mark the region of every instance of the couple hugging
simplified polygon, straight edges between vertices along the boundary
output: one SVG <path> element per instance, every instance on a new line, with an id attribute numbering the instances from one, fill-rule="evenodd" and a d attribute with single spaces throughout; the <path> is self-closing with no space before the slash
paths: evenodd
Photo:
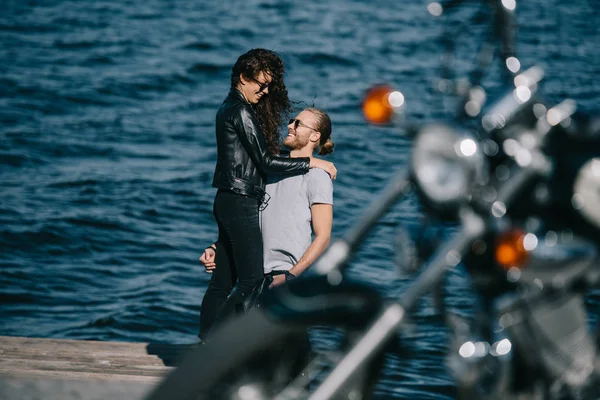
<path id="1" fill-rule="evenodd" d="M 216 115 L 217 161 L 212 186 L 218 189 L 212 209 L 218 226 L 218 240 L 207 248 L 199 259 L 212 276 L 202 302 L 200 320 L 200 340 L 206 340 L 211 330 L 237 312 L 247 312 L 250 300 L 265 282 L 272 287 L 280 285 L 304 272 L 323 252 L 329 244 L 332 224 L 333 187 L 332 182 L 337 172 L 334 164 L 313 156 L 315 152 L 325 156 L 333 151 L 330 117 L 323 111 L 315 108 L 307 108 L 289 121 L 283 143 L 290 151 L 290 157 L 279 157 L 279 127 L 292 109 L 283 79 L 284 69 L 282 60 L 275 52 L 262 49 L 253 49 L 239 57 L 232 70 L 230 91 Z"/>

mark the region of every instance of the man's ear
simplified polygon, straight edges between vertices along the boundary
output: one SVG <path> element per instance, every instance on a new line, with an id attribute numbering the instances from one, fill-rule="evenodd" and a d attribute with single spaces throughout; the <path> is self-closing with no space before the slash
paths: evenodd
<path id="1" fill-rule="evenodd" d="M 321 133 L 317 131 L 313 131 L 313 132 L 310 137 L 310 141 L 318 143 L 319 142 L 321 137 Z"/>
<path id="2" fill-rule="evenodd" d="M 242 75 L 244 74 L 240 73 L 240 82 L 243 86 L 244 85 L 249 81 Z"/>

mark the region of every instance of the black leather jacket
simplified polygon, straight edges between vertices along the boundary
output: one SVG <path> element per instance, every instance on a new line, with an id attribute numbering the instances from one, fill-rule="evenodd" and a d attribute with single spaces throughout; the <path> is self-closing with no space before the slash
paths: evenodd
<path id="1" fill-rule="evenodd" d="M 212 186 L 216 188 L 229 190 L 258 199 L 262 201 L 265 194 L 266 173 L 282 173 L 295 174 L 309 172 L 310 158 L 285 158 L 273 156 L 268 152 L 267 145 L 254 110 L 239 90 L 232 88 L 216 115 L 217 161 Z"/>

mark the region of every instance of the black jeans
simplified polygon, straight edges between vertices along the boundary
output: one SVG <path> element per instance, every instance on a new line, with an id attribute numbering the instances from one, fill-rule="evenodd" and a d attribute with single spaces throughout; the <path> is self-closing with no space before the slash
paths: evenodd
<path id="1" fill-rule="evenodd" d="M 219 234 L 215 261 L 216 265 L 201 305 L 200 326 L 200 338 L 204 340 L 216 321 L 218 323 L 225 320 L 235 312 L 232 305 L 225 303 L 237 280 L 237 291 L 243 296 L 248 296 L 263 279 L 263 243 L 259 223 L 259 200 L 227 191 L 219 190 L 214 201 L 213 212 L 218 225 Z"/>

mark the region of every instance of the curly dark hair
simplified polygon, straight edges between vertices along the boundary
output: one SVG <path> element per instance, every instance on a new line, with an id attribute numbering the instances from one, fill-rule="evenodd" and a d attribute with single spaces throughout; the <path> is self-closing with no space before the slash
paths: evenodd
<path id="1" fill-rule="evenodd" d="M 288 92 L 283 80 L 284 74 L 284 67 L 283 62 L 279 55 L 272 50 L 260 49 L 252 49 L 239 57 L 232 69 L 231 80 L 231 87 L 234 88 L 240 83 L 240 74 L 249 79 L 256 79 L 261 71 L 271 76 L 271 81 L 268 91 L 268 95 L 264 96 L 258 103 L 253 106 L 257 113 L 260 125 L 263 131 L 269 151 L 274 155 L 279 154 L 280 148 L 279 143 L 281 138 L 280 127 L 290 114 L 292 110 L 291 102 L 288 97 Z"/>

